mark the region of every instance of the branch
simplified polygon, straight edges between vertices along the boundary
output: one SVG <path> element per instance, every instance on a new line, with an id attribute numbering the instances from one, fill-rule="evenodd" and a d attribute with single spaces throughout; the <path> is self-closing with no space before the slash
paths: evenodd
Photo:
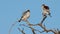
<path id="1" fill-rule="evenodd" d="M 41 24 L 27 24 L 30 26 L 37 26 L 37 25 L 41 27 L 41 28 L 45 30 L 41 32 L 48 32 L 46 33 L 50 32 L 53 32 L 55 34 L 60 34 L 60 31 L 56 31 L 51 29 L 47 29 L 45 26 L 45 25 L 42 24 L 45 20 L 47 17 L 48 16 L 45 16 L 40 23 Z M 28 20 L 27 22 L 29 22 Z"/>
<path id="2" fill-rule="evenodd" d="M 35 30 L 41 33 L 45 32 L 49 33 L 47 32 L 53 32 L 55 34 L 60 34 L 60 31 L 58 30 L 48 29 L 44 26 L 46 25 L 43 25 L 43 23 L 47 17 L 46 15 L 44 18 L 43 16 L 43 18 L 39 24 L 30 24 L 30 22 L 28 20 L 24 21 L 28 23 L 26 24 L 28 24 L 30 29 L 32 30 L 33 34 L 37 34 L 35 32 Z M 45 31 L 40 31 L 33 28 L 31 27 L 33 26 L 39 26 Z M 25 26 L 24 23 L 23 26 Z M 26 27 L 28 27 L 27 25 Z"/>
<path id="3" fill-rule="evenodd" d="M 32 30 L 33 34 L 37 34 L 35 32 L 35 29 L 31 27 L 29 28 Z"/>
<path id="4" fill-rule="evenodd" d="M 40 24 L 37 25 L 40 26 L 43 30 L 44 28 L 44 31 L 48 33 L 49 32 L 51 32 L 55 33 L 54 30 L 50 29 L 52 30 L 48 30 L 44 25 Z"/>
<path id="5" fill-rule="evenodd" d="M 41 25 L 47 17 L 48 16 L 44 16 L 41 22 L 40 21 Z"/>
<path id="6" fill-rule="evenodd" d="M 17 29 L 23 33 L 21 34 L 25 34 L 24 30 L 22 30 L 19 28 Z"/>
<path id="7" fill-rule="evenodd" d="M 30 28 L 32 30 L 33 34 L 37 34 L 34 32 L 37 31 L 40 33 L 42 32 L 38 30 L 31 27 L 33 24 L 31 26 L 27 26 L 24 24 L 20 24 L 20 26 L 24 26 Z M 30 25 L 29 23 L 28 25 Z"/>

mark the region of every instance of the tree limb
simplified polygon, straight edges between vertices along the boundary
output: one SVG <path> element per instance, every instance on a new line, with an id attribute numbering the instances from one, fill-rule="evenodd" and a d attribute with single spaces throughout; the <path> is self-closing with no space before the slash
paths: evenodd
<path id="1" fill-rule="evenodd" d="M 21 34 L 25 34 L 24 30 L 22 30 L 19 28 L 17 29 L 23 33 Z"/>

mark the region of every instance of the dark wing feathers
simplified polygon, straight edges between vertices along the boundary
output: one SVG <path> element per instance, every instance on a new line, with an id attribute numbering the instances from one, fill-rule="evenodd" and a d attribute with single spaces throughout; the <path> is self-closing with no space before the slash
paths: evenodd
<path id="1" fill-rule="evenodd" d="M 48 6 L 44 6 L 44 8 L 49 10 L 49 7 Z"/>
<path id="2" fill-rule="evenodd" d="M 23 16 L 17 21 L 20 22 L 21 22 L 21 21 L 23 17 Z"/>

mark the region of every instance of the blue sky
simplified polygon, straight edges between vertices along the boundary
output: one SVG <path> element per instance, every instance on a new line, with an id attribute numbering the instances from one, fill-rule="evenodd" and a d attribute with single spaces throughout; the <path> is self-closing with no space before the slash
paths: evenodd
<path id="1" fill-rule="evenodd" d="M 9 29 L 13 22 L 17 21 L 22 15 L 22 13 L 28 9 L 30 9 L 31 13 L 29 20 L 28 18 L 29 22 L 33 23 L 31 24 L 35 24 L 39 23 L 42 19 L 42 10 L 41 5 L 44 4 L 48 5 L 50 8 L 51 13 L 52 17 L 47 16 L 49 17 L 44 21 L 44 23 L 48 29 L 58 29 L 56 28 L 60 29 L 60 22 L 59 24 L 60 20 L 60 0 L 0 0 L 0 34 L 8 34 Z M 21 32 L 19 32 L 17 28 L 20 27 L 21 29 L 21 26 L 19 26 L 20 23 L 16 22 L 19 24 L 16 24 L 16 25 L 12 30 L 11 34 L 21 34 Z M 32 34 L 31 30 L 29 28 L 25 27 L 24 26 L 25 30 L 23 30 L 27 33 L 25 34 Z M 42 29 L 38 27 L 37 29 L 42 30 Z M 49 33 L 46 34 L 54 34 L 51 32 Z M 41 34 L 45 34 L 47 33 L 45 32 Z M 26 23 L 22 21 L 21 23 L 22 23 Z M 36 33 L 39 34 L 39 32 Z M 35 26 L 34 28 L 36 28 Z M 24 27 L 22 27 L 22 28 L 23 28 Z"/>

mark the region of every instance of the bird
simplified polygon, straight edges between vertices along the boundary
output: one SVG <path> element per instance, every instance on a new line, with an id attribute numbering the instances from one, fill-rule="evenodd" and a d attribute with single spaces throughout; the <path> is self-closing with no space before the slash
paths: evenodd
<path id="1" fill-rule="evenodd" d="M 25 21 L 30 17 L 30 10 L 26 10 L 22 15 L 20 19 L 19 18 L 18 22 Z"/>
<path id="2" fill-rule="evenodd" d="M 42 15 L 45 16 L 50 15 L 48 16 L 53 17 L 51 15 L 49 6 L 48 6 L 44 4 L 42 4 L 42 8 L 43 12 Z"/>
<path id="3" fill-rule="evenodd" d="M 17 22 L 21 22 L 22 20 L 25 21 L 30 17 L 30 10 L 26 10 L 22 15 L 22 17 L 17 21 L 13 23 L 9 30 L 8 34 L 10 34 L 12 29 L 16 24 Z M 31 23 L 26 23 L 29 24 Z"/>

